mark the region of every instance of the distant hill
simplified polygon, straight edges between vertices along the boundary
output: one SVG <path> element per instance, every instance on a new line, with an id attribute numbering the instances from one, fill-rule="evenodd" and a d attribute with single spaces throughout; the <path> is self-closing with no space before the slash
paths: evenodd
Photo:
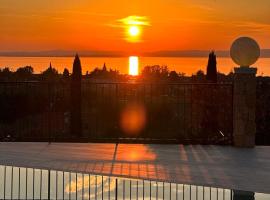
<path id="1" fill-rule="evenodd" d="M 74 51 L 56 50 L 53 50 L 49 51 L 37 51 L 27 52 L 23 51 L 11 52 L 0 52 L 0 56 L 21 57 L 73 57 L 77 52 L 82 57 L 122 57 L 126 56 L 126 54 L 122 52 L 106 51 Z M 180 51 L 174 50 L 176 51 L 156 51 L 143 53 L 140 55 L 144 56 L 155 57 L 204 57 L 208 56 L 209 52 L 210 51 L 202 50 L 196 50 Z M 228 57 L 230 56 L 229 51 L 225 50 L 219 51 L 221 50 L 217 51 L 216 52 L 217 56 L 220 57 Z M 262 49 L 261 52 L 261 57 L 268 58 L 270 58 L 270 49 Z"/>
<path id="2" fill-rule="evenodd" d="M 210 51 L 200 50 L 191 50 L 189 51 L 162 51 L 150 52 L 145 54 L 146 56 L 161 57 L 204 57 L 208 56 L 208 55 Z M 219 57 L 230 57 L 230 52 L 227 50 L 223 50 L 221 51 L 215 51 L 216 55 Z M 270 58 L 270 49 L 262 49 L 261 52 L 261 57 L 265 57 Z"/>
<path id="3" fill-rule="evenodd" d="M 124 55 L 124 54 L 120 52 L 106 51 L 74 51 L 56 50 L 52 50 L 50 51 L 30 51 L 32 52 L 26 51 L 19 51 L 13 52 L 15 51 L 5 52 L 0 52 L 0 56 L 15 57 L 74 57 L 77 52 L 81 57 L 120 57 Z"/>
<path id="4" fill-rule="evenodd" d="M 261 57 L 265 57 L 269 58 L 270 56 L 270 49 L 263 49 L 261 52 Z"/>

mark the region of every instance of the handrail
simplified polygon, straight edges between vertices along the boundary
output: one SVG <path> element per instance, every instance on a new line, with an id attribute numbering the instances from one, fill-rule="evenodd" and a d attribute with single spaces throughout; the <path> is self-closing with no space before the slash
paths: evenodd
<path id="1" fill-rule="evenodd" d="M 219 85 L 223 86 L 230 86 L 234 84 L 232 82 L 220 83 L 202 83 L 204 82 L 199 83 L 197 82 L 183 83 L 159 82 L 133 82 L 135 83 L 129 82 L 96 82 L 82 80 L 82 84 L 98 84 L 96 85 L 102 84 L 100 85 L 118 84 L 137 85 L 204 85 L 215 86 Z M 71 82 L 69 81 L 29 81 L 0 81 L 0 84 L 25 84 L 29 83 L 46 84 L 61 84 Z"/>

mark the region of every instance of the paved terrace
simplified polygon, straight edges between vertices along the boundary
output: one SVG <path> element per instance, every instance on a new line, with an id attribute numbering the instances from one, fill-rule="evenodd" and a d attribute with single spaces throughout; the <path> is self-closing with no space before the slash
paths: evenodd
<path id="1" fill-rule="evenodd" d="M 241 149 L 232 147 L 218 146 L 203 146 L 197 145 L 193 146 L 175 145 L 161 145 L 129 144 L 97 144 L 57 143 L 0 143 L 0 164 L 13 166 L 37 168 L 89 173 L 94 174 L 115 176 L 172 182 L 227 188 L 270 193 L 270 147 L 257 147 L 253 149 Z"/>

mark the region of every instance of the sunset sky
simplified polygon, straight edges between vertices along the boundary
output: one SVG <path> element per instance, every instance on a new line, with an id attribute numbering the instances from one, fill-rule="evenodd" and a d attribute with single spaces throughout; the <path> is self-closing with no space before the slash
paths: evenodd
<path id="1" fill-rule="evenodd" d="M 85 0 L 17 0 L 0 0 L 0 51 L 41 51 L 45 50 L 114 51 L 129 53 L 136 53 L 169 50 L 207 50 L 211 49 L 222 50 L 228 50 L 234 38 L 244 35 L 254 37 L 259 43 L 262 48 L 270 48 L 270 0 L 264 0 L 170 0 Z"/>

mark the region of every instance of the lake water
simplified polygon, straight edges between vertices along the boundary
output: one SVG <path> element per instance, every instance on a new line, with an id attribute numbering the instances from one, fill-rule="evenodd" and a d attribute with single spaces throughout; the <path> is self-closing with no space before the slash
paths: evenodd
<path id="1" fill-rule="evenodd" d="M 55 67 L 58 71 L 62 73 L 65 67 L 71 71 L 73 62 L 73 57 L 0 57 L 0 68 L 9 67 L 13 70 L 15 70 L 19 67 L 29 65 L 34 68 L 34 73 L 39 73 L 45 70 L 48 66 L 51 61 L 54 68 Z M 141 70 L 144 66 L 149 65 L 167 65 L 170 70 L 174 70 L 178 72 L 182 72 L 188 75 L 196 72 L 200 69 L 205 71 L 208 59 L 207 57 L 139 57 L 139 69 Z M 82 57 L 81 60 L 83 73 L 86 73 L 86 71 L 91 71 L 97 67 L 102 67 L 105 61 L 107 68 L 117 69 L 124 74 L 128 73 L 129 59 L 128 57 L 114 57 L 116 58 L 108 57 Z M 233 70 L 235 65 L 230 58 L 217 58 L 217 64 L 218 71 L 226 74 Z M 258 69 L 258 75 L 265 75 L 270 76 L 270 58 L 260 58 L 255 65 Z"/>
<path id="2" fill-rule="evenodd" d="M 120 178 L 87 174 L 58 171 L 50 170 L 52 171 L 38 169 L 13 167 L 0 165 L 0 199 L 79 199 L 81 200 L 86 199 L 90 200 L 105 199 L 119 199 L 123 200 L 126 199 L 149 200 L 154 199 L 159 200 L 163 199 L 178 200 L 232 200 L 232 190 L 228 189 L 179 184 L 142 180 Z M 255 200 L 269 200 L 270 194 L 255 193 Z M 234 200 L 239 200 L 235 198 Z"/>

